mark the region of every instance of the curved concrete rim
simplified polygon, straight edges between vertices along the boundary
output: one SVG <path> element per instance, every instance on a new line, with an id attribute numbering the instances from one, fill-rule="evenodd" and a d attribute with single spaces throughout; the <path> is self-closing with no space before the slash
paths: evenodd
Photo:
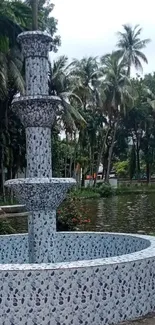
<path id="1" fill-rule="evenodd" d="M 40 186 L 43 184 L 64 184 L 69 183 L 73 184 L 76 183 L 76 180 L 72 178 L 52 178 L 54 177 L 48 178 L 39 178 L 35 177 L 37 178 L 21 178 L 8 180 L 5 182 L 5 186 L 10 185 L 28 184 L 30 185 L 32 184 L 36 184 Z"/>
<path id="2" fill-rule="evenodd" d="M 43 95 L 36 95 L 32 96 L 24 96 L 14 97 L 13 101 L 12 102 L 12 107 L 15 104 L 17 104 L 30 101 L 32 102 L 33 101 L 39 101 L 37 100 L 44 101 L 49 101 L 49 103 L 54 101 L 57 102 L 61 102 L 61 98 L 57 96 Z"/>
<path id="3" fill-rule="evenodd" d="M 40 271 L 60 269 L 75 269 L 80 268 L 99 267 L 101 266 L 106 268 L 106 266 L 116 264 L 128 263 L 133 262 L 133 263 L 139 260 L 144 260 L 148 259 L 153 258 L 155 257 L 155 237 L 152 236 L 122 233 L 96 232 L 74 232 L 75 234 L 96 234 L 122 236 L 130 236 L 134 238 L 140 238 L 145 240 L 148 241 L 148 247 L 145 249 L 129 254 L 122 255 L 118 256 L 105 258 L 90 260 L 86 260 L 70 262 L 53 263 L 45 264 L 0 264 L 0 271 L 4 271 L 2 270 L 9 271 L 18 271 L 24 270 L 31 271 L 35 271 L 39 270 Z M 66 234 L 70 235 L 68 234 L 74 233 L 72 232 L 60 232 Z M 5 235 L 8 236 L 10 235 Z"/>
<path id="4" fill-rule="evenodd" d="M 19 42 L 22 38 L 27 37 L 25 38 L 32 36 L 43 36 L 43 37 L 48 39 L 46 40 L 52 41 L 52 38 L 50 34 L 45 31 L 45 32 L 38 30 L 34 30 L 36 31 L 25 31 L 19 34 L 17 38 L 17 39 Z"/>

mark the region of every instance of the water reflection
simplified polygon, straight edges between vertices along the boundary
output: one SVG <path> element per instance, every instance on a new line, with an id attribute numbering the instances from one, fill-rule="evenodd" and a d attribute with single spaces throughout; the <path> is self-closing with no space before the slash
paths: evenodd
<path id="1" fill-rule="evenodd" d="M 84 230 L 83 228 L 80 230 L 97 231 L 122 232 L 135 233 L 139 231 L 143 231 L 146 233 L 155 233 L 155 194 L 143 195 L 133 195 L 129 195 L 121 196 L 116 196 L 109 198 L 97 199 L 85 200 L 78 202 L 78 206 L 84 208 L 85 213 L 85 218 L 89 219 L 92 221 L 84 226 Z M 15 218 L 9 219 L 11 226 L 19 232 L 27 232 L 27 220 L 26 216 L 21 218 Z"/>
<path id="2" fill-rule="evenodd" d="M 95 200 L 86 200 L 81 203 L 87 212 L 87 216 L 91 219 L 91 223 L 87 225 L 87 230 L 100 231 L 106 231 L 127 232 L 136 233 L 140 231 L 144 231 L 146 233 L 150 233 L 155 232 L 155 195 L 153 194 L 146 195 L 133 195 L 117 196 L 110 198 L 106 198 Z"/>

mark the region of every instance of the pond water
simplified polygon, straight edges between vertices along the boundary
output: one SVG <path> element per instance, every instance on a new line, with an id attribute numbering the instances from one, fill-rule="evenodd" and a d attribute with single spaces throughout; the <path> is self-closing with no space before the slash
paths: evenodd
<path id="1" fill-rule="evenodd" d="M 88 223 L 79 230 L 98 231 L 117 232 L 138 233 L 145 232 L 146 234 L 155 233 L 155 194 L 147 194 L 135 195 L 129 194 L 131 195 L 120 196 L 116 196 L 108 198 L 96 199 L 86 199 L 78 202 L 78 205 L 83 208 L 86 219 L 90 219 L 90 223 Z M 21 218 L 15 218 L 9 219 L 11 226 L 19 232 L 27 232 L 27 218 L 23 217 Z"/>
<path id="2" fill-rule="evenodd" d="M 155 233 L 155 194 L 147 194 L 135 195 L 129 194 L 131 195 L 120 196 L 116 196 L 108 198 L 86 200 L 81 203 L 86 213 L 88 219 L 89 217 L 91 222 L 86 224 L 86 230 L 100 231 L 117 232 L 126 232 L 131 233 L 144 232 L 147 234 L 151 233 Z"/>

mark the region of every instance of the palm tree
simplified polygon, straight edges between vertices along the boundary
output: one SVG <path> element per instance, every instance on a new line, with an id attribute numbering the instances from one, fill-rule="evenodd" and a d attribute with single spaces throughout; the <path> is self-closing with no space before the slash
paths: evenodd
<path id="1" fill-rule="evenodd" d="M 105 76 L 103 80 L 102 86 L 104 90 L 105 96 L 104 107 L 105 113 L 108 117 L 108 123 L 109 127 L 107 129 L 107 137 L 106 141 L 110 143 L 108 143 L 109 148 L 107 170 L 105 180 L 107 183 L 109 180 L 109 176 L 111 165 L 111 161 L 116 138 L 116 134 L 122 114 L 125 114 L 127 108 L 131 108 L 133 104 L 134 92 L 133 94 L 132 84 L 127 74 L 126 69 L 126 63 L 124 60 L 120 60 L 118 53 L 114 52 L 102 57 L 101 62 L 103 67 L 103 71 Z"/>
<path id="2" fill-rule="evenodd" d="M 19 1 L 11 1 L 2 0 L 0 3 L 0 139 L 1 137 L 0 146 L 0 154 L 1 176 L 1 186 L 4 198 L 5 197 L 4 188 L 4 168 L 8 162 L 11 156 L 9 155 L 11 139 L 10 134 L 11 130 L 9 128 L 8 114 L 10 109 L 10 105 L 14 94 L 18 91 L 24 94 L 24 81 L 21 73 L 22 67 L 22 59 L 20 50 L 16 41 L 17 35 L 23 31 L 26 27 L 29 22 L 31 10 L 23 3 Z"/>
<path id="3" fill-rule="evenodd" d="M 12 47 L 16 44 L 16 39 L 19 33 L 20 33 L 25 29 L 29 29 L 31 25 L 32 19 L 32 11 L 30 7 L 21 1 L 13 1 L 1 0 L 0 3 L 0 38 L 2 39 L 6 38 L 9 42 L 9 46 Z M 2 43 L 1 41 L 1 45 L 2 47 Z"/>
<path id="4" fill-rule="evenodd" d="M 143 70 L 141 61 L 147 63 L 148 63 L 147 59 L 145 55 L 141 50 L 145 48 L 146 46 L 150 41 L 150 39 L 143 39 L 142 41 L 140 37 L 142 30 L 139 25 L 137 25 L 133 27 L 127 24 L 126 24 L 122 26 L 124 30 L 123 32 L 119 32 L 117 33 L 118 37 L 118 41 L 117 44 L 118 50 L 117 52 L 120 56 L 122 58 L 126 61 L 127 65 L 127 74 L 130 76 L 131 67 L 132 65 L 137 69 Z"/>
<path id="5" fill-rule="evenodd" d="M 80 60 L 74 59 L 71 65 L 71 74 L 73 77 L 72 83 L 74 88 L 74 92 L 79 96 L 83 104 L 83 111 L 84 117 L 87 121 L 88 124 L 86 128 L 80 131 L 79 136 L 79 146 L 80 150 L 79 161 L 82 168 L 82 185 L 84 185 L 85 175 L 88 170 L 92 175 L 94 170 L 94 152 L 95 148 L 94 144 L 96 140 L 96 129 L 90 127 L 91 124 L 94 125 L 95 118 L 96 108 L 99 96 L 98 91 L 98 78 L 101 74 L 99 67 L 98 62 L 96 57 L 87 57 Z M 94 114 L 94 118 L 91 122 L 91 115 Z M 94 134 L 94 136 L 91 135 Z"/>
<path id="6" fill-rule="evenodd" d="M 73 78 L 75 90 L 81 99 L 83 103 L 84 110 L 86 111 L 86 110 L 88 106 L 91 102 L 95 95 L 97 90 L 97 85 L 98 75 L 102 74 L 101 73 L 99 69 L 98 63 L 96 57 L 87 57 L 89 58 L 84 58 L 80 60 L 74 59 L 72 63 L 71 64 L 71 74 L 75 77 Z"/>
<path id="7" fill-rule="evenodd" d="M 32 28 L 33 30 L 37 30 L 38 28 L 38 0 L 33 0 L 32 2 L 31 0 L 32 12 Z"/>
<path id="8" fill-rule="evenodd" d="M 38 12 L 39 0 L 26 0 L 25 3 L 32 8 L 32 30 L 37 30 L 38 28 Z"/>
<path id="9" fill-rule="evenodd" d="M 61 100 L 59 113 L 60 119 L 64 126 L 67 131 L 67 132 L 71 133 L 76 130 L 78 126 L 82 126 L 85 124 L 85 120 L 80 113 L 78 108 L 82 106 L 82 103 L 79 97 L 74 91 L 74 86 L 73 77 L 70 72 L 70 63 L 68 66 L 68 58 L 65 56 L 60 56 L 57 60 L 52 63 L 50 63 L 49 84 L 50 95 L 59 96 L 60 100 Z"/>
<path id="10" fill-rule="evenodd" d="M 66 175 L 68 154 L 67 154 L 69 147 L 69 137 L 76 133 L 80 129 L 84 127 L 86 123 L 80 111 L 82 107 L 82 102 L 78 95 L 74 91 L 74 77 L 71 73 L 70 66 L 68 63 L 68 59 L 66 56 L 62 56 L 52 63 L 50 63 L 49 84 L 50 95 L 57 96 L 60 98 L 59 110 L 57 116 L 57 124 L 59 124 L 60 129 L 64 128 L 66 136 L 66 145 L 67 151 L 66 149 L 65 164 L 65 173 Z M 76 145 L 75 150 L 74 157 L 76 157 L 76 149 L 77 151 Z"/>
<path id="11" fill-rule="evenodd" d="M 24 3 L 30 8 L 32 8 L 32 11 L 30 28 L 37 29 L 44 31 L 47 31 L 52 37 L 51 51 L 56 52 L 57 52 L 57 47 L 61 45 L 61 43 L 60 36 L 56 35 L 58 21 L 51 14 L 54 8 L 54 4 L 51 3 L 51 1 L 43 0 L 24 0 Z"/>

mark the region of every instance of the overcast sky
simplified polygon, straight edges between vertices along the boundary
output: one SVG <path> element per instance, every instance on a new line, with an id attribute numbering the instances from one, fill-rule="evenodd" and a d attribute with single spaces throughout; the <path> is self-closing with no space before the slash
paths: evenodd
<path id="1" fill-rule="evenodd" d="M 65 54 L 71 59 L 76 57 L 80 59 L 85 56 L 99 56 L 104 54 L 113 50 L 117 40 L 116 36 L 116 32 L 121 29 L 121 24 L 129 23 L 133 25 L 140 24 L 143 28 L 142 38 L 151 38 L 151 42 L 147 47 L 145 53 L 149 61 L 148 65 L 144 65 L 144 73 L 155 71 L 155 0 L 149 0 L 145 1 L 137 0 L 131 0 L 130 1 L 118 0 L 53 0 L 55 7 L 53 12 L 53 16 L 58 19 L 58 32 L 61 37 L 62 43 L 61 47 L 56 55 L 51 54 L 53 57 Z"/>

